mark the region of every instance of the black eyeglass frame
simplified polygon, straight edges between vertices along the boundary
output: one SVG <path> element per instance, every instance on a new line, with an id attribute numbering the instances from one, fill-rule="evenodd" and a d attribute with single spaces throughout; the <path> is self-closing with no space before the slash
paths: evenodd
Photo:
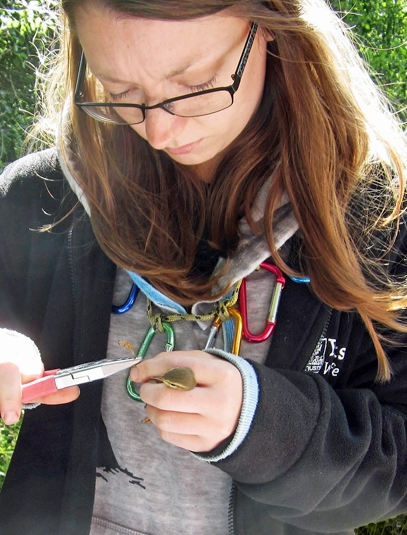
<path id="1" fill-rule="evenodd" d="M 84 80 L 87 63 L 83 50 L 82 52 L 75 89 L 74 98 L 74 104 L 80 109 L 86 113 L 85 107 L 132 108 L 140 109 L 142 111 L 143 119 L 135 123 L 122 123 L 125 124 L 140 124 L 146 119 L 146 111 L 160 108 L 172 115 L 179 115 L 172 112 L 167 106 L 176 101 L 192 98 L 197 96 L 216 92 L 225 91 L 229 92 L 231 99 L 231 105 L 214 112 L 185 117 L 196 117 L 208 115 L 224 110 L 233 105 L 234 101 L 234 95 L 238 90 L 248 59 L 255 37 L 258 27 L 257 23 L 253 22 L 242 53 L 237 67 L 235 73 L 231 76 L 233 83 L 229 86 L 208 89 L 189 94 L 167 99 L 157 104 L 150 106 L 145 104 L 89 102 L 79 102 L 85 96 L 81 89 Z M 113 124 L 115 124 L 115 121 L 96 117 L 91 115 L 94 119 Z"/>

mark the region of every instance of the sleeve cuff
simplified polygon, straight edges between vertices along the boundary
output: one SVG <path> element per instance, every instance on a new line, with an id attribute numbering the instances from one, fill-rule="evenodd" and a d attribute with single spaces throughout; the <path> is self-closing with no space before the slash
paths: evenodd
<path id="1" fill-rule="evenodd" d="M 230 440 L 226 442 L 226 447 L 220 452 L 205 454 L 193 453 L 194 456 L 201 460 L 209 462 L 217 462 L 222 460 L 234 453 L 244 440 L 250 429 L 257 407 L 259 395 L 259 386 L 256 373 L 251 364 L 243 358 L 219 349 L 209 349 L 205 352 L 226 359 L 238 368 L 242 376 L 243 384 L 243 400 L 242 407 L 237 427 L 233 436 Z"/>

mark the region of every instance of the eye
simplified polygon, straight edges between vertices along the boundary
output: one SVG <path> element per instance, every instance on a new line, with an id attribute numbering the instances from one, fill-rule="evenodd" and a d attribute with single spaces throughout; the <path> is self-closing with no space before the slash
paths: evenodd
<path id="1" fill-rule="evenodd" d="M 190 91 L 192 92 L 196 92 L 203 91 L 207 89 L 213 88 L 216 81 L 216 76 L 215 76 L 210 80 L 202 84 L 194 86 L 189 86 Z"/>
<path id="2" fill-rule="evenodd" d="M 112 101 L 119 101 L 125 98 L 129 94 L 129 90 L 118 94 L 115 94 L 108 92 L 107 93 L 109 97 Z"/>

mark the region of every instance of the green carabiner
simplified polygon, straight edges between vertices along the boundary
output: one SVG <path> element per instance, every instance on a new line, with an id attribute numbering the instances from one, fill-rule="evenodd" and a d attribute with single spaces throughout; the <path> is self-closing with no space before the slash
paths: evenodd
<path id="1" fill-rule="evenodd" d="M 145 358 L 147 352 L 153 338 L 157 334 L 153 327 L 150 327 L 143 341 L 137 354 L 137 357 Z M 162 322 L 162 326 L 167 336 L 167 341 L 165 345 L 165 351 L 168 352 L 173 351 L 175 344 L 175 335 L 173 327 L 167 322 Z M 127 379 L 127 391 L 131 398 L 137 401 L 142 401 L 139 394 L 135 391 L 133 382 L 130 378 L 130 372 Z"/>

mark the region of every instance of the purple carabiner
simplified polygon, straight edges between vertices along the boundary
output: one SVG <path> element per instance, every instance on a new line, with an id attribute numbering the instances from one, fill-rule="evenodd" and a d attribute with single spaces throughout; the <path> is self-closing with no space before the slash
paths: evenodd
<path id="1" fill-rule="evenodd" d="M 273 273 L 276 277 L 276 283 L 271 297 L 269 313 L 264 330 L 258 334 L 254 334 L 250 332 L 248 324 L 247 301 L 247 297 L 246 282 L 245 277 L 242 281 L 239 296 L 239 307 L 242 315 L 243 327 L 242 334 L 245 339 L 250 342 L 262 342 L 268 339 L 272 335 L 276 322 L 276 318 L 280 300 L 282 290 L 285 284 L 285 279 L 280 269 L 276 266 L 264 262 L 260 264 L 260 268 L 265 269 Z"/>

